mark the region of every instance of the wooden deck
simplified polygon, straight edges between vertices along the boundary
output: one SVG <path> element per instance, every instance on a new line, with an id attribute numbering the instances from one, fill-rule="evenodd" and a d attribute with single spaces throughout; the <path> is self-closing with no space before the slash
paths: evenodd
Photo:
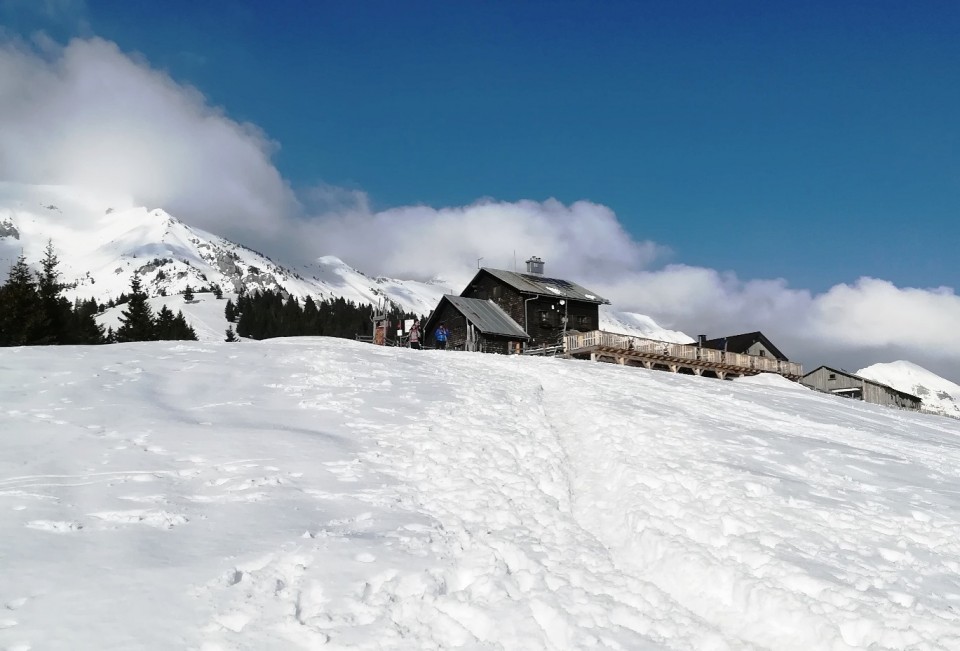
<path id="1" fill-rule="evenodd" d="M 679 344 L 599 331 L 582 333 L 568 333 L 564 340 L 564 356 L 667 370 L 677 373 L 714 376 L 721 379 L 758 374 L 763 372 L 776 373 L 792 380 L 798 380 L 803 374 L 802 365 L 772 358 L 721 351 L 690 344 Z"/>

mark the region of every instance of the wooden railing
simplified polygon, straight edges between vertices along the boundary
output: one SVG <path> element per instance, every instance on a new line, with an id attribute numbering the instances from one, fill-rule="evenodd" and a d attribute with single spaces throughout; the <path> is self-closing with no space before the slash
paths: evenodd
<path id="1" fill-rule="evenodd" d="M 768 372 L 797 377 L 802 376 L 802 364 L 779 360 L 774 358 L 751 355 L 700 347 L 692 344 L 681 344 L 607 332 L 597 330 L 583 333 L 568 333 L 564 339 L 564 351 L 568 352 L 599 346 L 631 351 L 642 354 L 663 355 L 678 359 L 698 360 L 703 362 L 733 366 L 763 372 Z"/>

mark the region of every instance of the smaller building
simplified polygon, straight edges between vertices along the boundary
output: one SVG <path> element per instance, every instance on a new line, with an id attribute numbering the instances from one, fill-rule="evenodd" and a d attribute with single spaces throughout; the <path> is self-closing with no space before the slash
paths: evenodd
<path id="1" fill-rule="evenodd" d="M 707 340 L 705 335 L 701 335 L 699 343 L 700 347 L 735 353 L 769 358 L 784 361 L 789 361 L 787 357 L 777 348 L 770 341 L 762 332 L 754 332 Z"/>
<path id="2" fill-rule="evenodd" d="M 444 295 L 437 307 L 424 324 L 424 342 L 427 347 L 434 347 L 436 343 L 435 332 L 440 323 L 444 323 L 449 332 L 447 347 L 452 349 L 505 354 L 519 353 L 529 338 L 521 326 L 514 321 L 505 311 L 492 301 L 451 295 Z"/>
<path id="3" fill-rule="evenodd" d="M 917 410 L 921 408 L 922 401 L 919 397 L 893 388 L 885 384 L 859 376 L 849 372 L 832 368 L 827 366 L 822 366 L 802 376 L 801 383 L 814 389 L 823 392 L 860 400 L 874 404 Z"/>

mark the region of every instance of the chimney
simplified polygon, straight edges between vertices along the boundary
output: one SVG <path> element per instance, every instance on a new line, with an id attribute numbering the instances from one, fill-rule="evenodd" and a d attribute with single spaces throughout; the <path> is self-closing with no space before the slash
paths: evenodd
<path id="1" fill-rule="evenodd" d="M 706 336 L 705 334 L 702 334 L 698 335 L 698 345 L 699 347 L 703 347 L 706 341 Z"/>
<path id="2" fill-rule="evenodd" d="M 544 272 L 544 263 L 538 256 L 532 256 L 530 259 L 526 260 L 526 265 L 527 273 L 542 276 Z"/>

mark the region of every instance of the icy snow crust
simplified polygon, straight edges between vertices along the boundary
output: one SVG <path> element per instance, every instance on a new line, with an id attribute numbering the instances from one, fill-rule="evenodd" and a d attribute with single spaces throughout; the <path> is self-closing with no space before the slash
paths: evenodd
<path id="1" fill-rule="evenodd" d="M 350 341 L 319 338 L 236 344 L 194 342 L 0 350 L 0 648 L 43 649 L 432 649 L 960 649 L 960 421 L 897 411 L 806 391 L 713 380 L 585 362 L 381 348 Z"/>

